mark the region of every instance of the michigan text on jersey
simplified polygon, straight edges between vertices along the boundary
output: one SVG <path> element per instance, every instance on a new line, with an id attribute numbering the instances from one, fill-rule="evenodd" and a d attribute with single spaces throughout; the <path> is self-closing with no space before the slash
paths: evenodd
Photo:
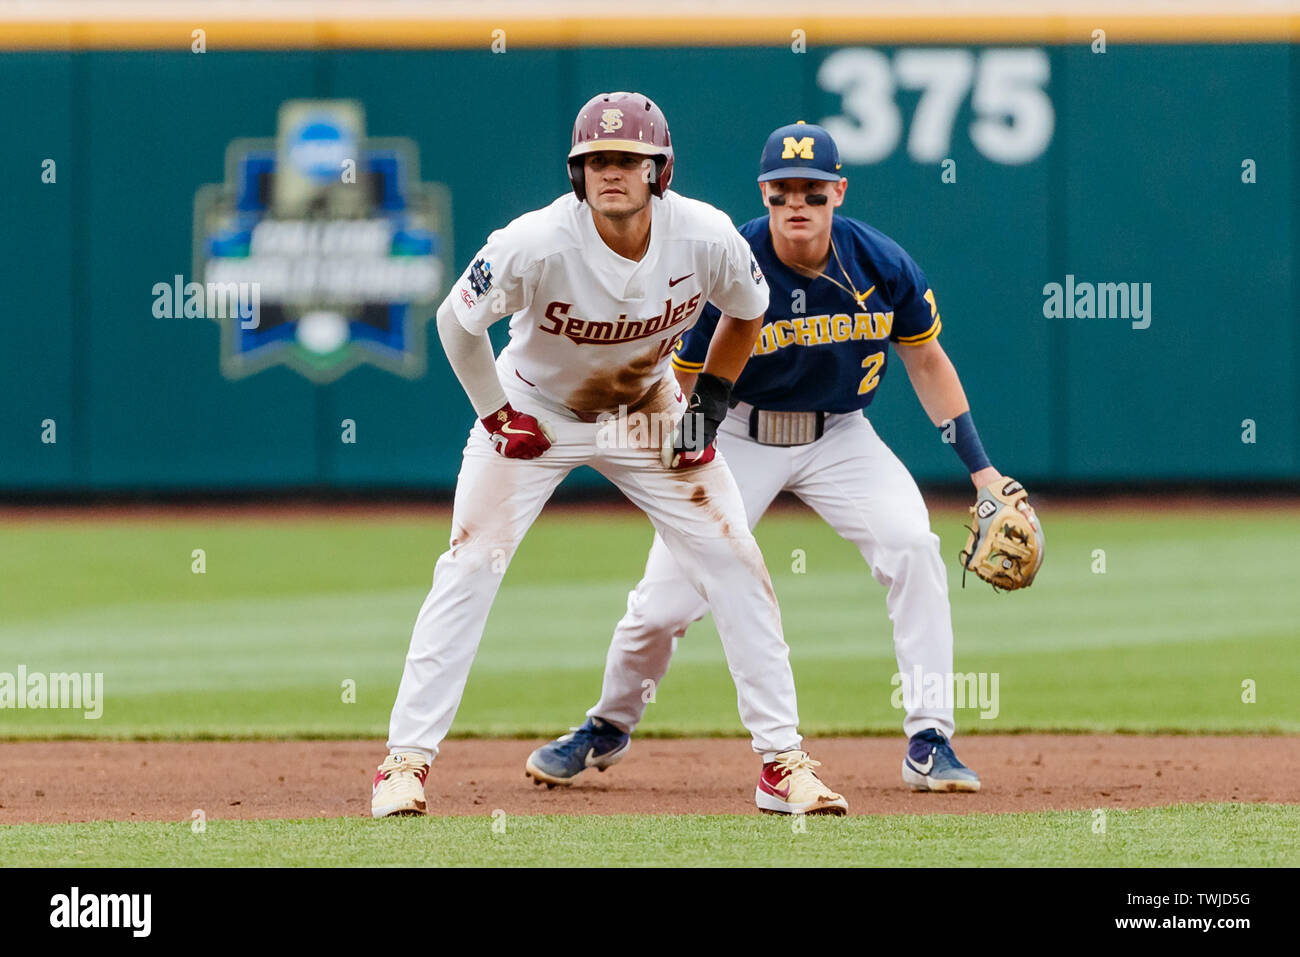
<path id="1" fill-rule="evenodd" d="M 775 320 L 764 325 L 759 339 L 754 348 L 753 355 L 764 355 L 792 345 L 809 346 L 856 340 L 881 340 L 889 337 L 895 314 L 891 312 L 858 313 L 851 317 L 847 314 L 824 315 Z"/>

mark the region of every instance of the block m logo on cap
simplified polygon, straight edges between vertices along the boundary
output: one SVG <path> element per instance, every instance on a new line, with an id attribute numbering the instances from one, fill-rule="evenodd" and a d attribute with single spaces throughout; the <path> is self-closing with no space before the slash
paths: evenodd
<path id="1" fill-rule="evenodd" d="M 808 160 L 814 159 L 813 144 L 815 139 L 808 135 L 797 140 L 792 136 L 786 136 L 783 140 L 784 149 L 781 155 L 782 159 L 792 159 L 797 157 Z"/>

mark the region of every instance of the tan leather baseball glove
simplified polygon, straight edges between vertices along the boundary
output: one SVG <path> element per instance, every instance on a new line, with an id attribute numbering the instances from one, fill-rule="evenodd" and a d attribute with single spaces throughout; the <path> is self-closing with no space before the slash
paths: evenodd
<path id="1" fill-rule="evenodd" d="M 974 524 L 965 547 L 959 555 L 963 568 L 963 588 L 965 583 L 965 571 L 971 571 L 998 590 L 1015 590 L 1028 587 L 1033 581 L 1043 561 L 1045 541 L 1042 529 L 1034 509 L 1028 504 L 1028 494 L 1018 481 L 1005 476 L 979 490 L 976 505 L 971 508 Z"/>

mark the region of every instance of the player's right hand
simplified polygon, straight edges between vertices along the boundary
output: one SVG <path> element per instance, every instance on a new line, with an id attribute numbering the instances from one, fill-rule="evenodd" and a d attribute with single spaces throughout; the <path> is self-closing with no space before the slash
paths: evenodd
<path id="1" fill-rule="evenodd" d="M 732 384 L 729 380 L 707 373 L 701 373 L 697 379 L 686 412 L 671 436 L 666 437 L 661 452 L 661 462 L 665 468 L 675 469 L 692 467 L 712 461 L 716 453 L 715 440 L 718 429 L 728 411 Z"/>
<path id="2" fill-rule="evenodd" d="M 496 451 L 504 457 L 530 459 L 539 456 L 552 446 L 555 436 L 552 429 L 531 415 L 517 411 L 508 403 L 502 408 L 480 420 L 487 432 Z"/>

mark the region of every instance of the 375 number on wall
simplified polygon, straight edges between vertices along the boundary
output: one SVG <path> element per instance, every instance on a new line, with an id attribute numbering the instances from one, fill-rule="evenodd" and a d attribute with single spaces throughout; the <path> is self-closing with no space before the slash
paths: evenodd
<path id="1" fill-rule="evenodd" d="M 873 49 L 846 48 L 827 56 L 818 70 L 817 81 L 822 90 L 841 95 L 842 113 L 820 121 L 837 141 L 843 163 L 868 164 L 883 161 L 897 149 L 903 137 L 904 118 L 895 97 L 900 90 L 921 92 L 907 131 L 906 154 L 915 162 L 934 163 L 948 157 L 959 111 L 969 94 L 974 118 L 964 132 L 978 151 L 992 162 L 1010 165 L 1029 163 L 1043 154 L 1052 139 L 1055 119 L 1054 106 L 1046 90 L 1050 75 L 1050 60 L 1043 49 L 989 49 L 978 53 L 967 49 L 901 49 L 891 56 Z"/>

